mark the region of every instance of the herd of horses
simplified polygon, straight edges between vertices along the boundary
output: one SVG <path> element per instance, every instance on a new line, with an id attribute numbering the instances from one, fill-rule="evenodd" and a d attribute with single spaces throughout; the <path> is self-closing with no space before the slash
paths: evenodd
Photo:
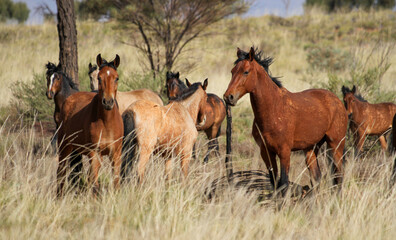
<path id="1" fill-rule="evenodd" d="M 366 135 L 378 135 L 383 149 L 388 147 L 384 136 L 396 123 L 396 104 L 390 103 L 370 104 L 357 94 L 355 85 L 351 90 L 343 85 L 342 90 L 344 103 L 331 91 L 320 89 L 311 89 L 295 93 L 289 92 L 278 79 L 269 75 L 269 67 L 274 60 L 252 47 L 248 53 L 238 49 L 230 83 L 223 97 L 224 101 L 214 94 L 206 93 L 208 80 L 191 84 L 186 78 L 186 86 L 179 78 L 179 73 L 167 72 L 165 85 L 169 102 L 166 106 L 158 94 L 148 89 L 133 90 L 128 92 L 117 91 L 119 79 L 117 69 L 121 63 L 118 55 L 109 63 L 98 54 L 95 65 L 89 64 L 89 72 L 91 92 L 80 92 L 72 80 L 61 71 L 60 66 L 50 63 L 46 65 L 47 90 L 46 95 L 55 102 L 54 119 L 57 129 L 52 142 L 57 148 L 59 157 L 57 173 L 57 194 L 63 195 L 66 181 L 76 184 L 82 171 L 82 155 L 88 156 L 90 165 L 89 172 L 89 179 L 95 194 L 99 188 L 98 176 L 103 156 L 109 156 L 114 176 L 114 187 L 119 189 L 120 181 L 130 176 L 132 167 L 137 166 L 138 182 L 143 181 L 146 165 L 153 153 L 160 153 L 165 159 L 165 169 L 166 179 L 171 177 L 172 158 L 179 157 L 183 174 L 187 178 L 189 163 L 195 156 L 195 144 L 199 131 L 204 131 L 209 139 L 208 150 L 205 154 L 204 163 L 207 163 L 211 151 L 219 157 L 219 145 L 218 140 L 221 130 L 221 125 L 226 115 L 226 105 L 235 106 L 240 98 L 249 93 L 254 116 L 252 132 L 255 141 L 260 148 L 260 154 L 269 172 L 271 184 L 284 193 L 288 189 L 289 181 L 290 156 L 292 151 L 303 150 L 306 156 L 306 163 L 311 176 L 311 182 L 314 186 L 320 182 L 321 174 L 317 157 L 320 148 L 325 142 L 332 153 L 330 163 L 334 184 L 338 185 L 342 182 L 343 172 L 344 150 L 348 125 L 354 134 L 356 150 L 361 151 Z M 396 132 L 393 128 L 391 149 L 396 150 Z M 280 177 L 276 157 L 280 160 Z M 396 178 L 396 165 L 392 176 Z"/>

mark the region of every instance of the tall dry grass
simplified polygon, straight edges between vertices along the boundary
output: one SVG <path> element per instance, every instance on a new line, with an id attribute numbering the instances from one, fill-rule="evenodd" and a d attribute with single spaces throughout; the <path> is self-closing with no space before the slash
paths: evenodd
<path id="1" fill-rule="evenodd" d="M 112 175 L 108 161 L 103 162 L 104 167 L 100 177 L 103 189 L 100 198 L 93 198 L 91 191 L 80 193 L 72 189 L 63 198 L 57 198 L 55 192 L 56 156 L 45 153 L 49 143 L 35 130 L 28 126 L 14 132 L 4 128 L 0 130 L 1 142 L 0 171 L 0 235 L 1 239 L 41 239 L 45 238 L 68 239 L 135 239 L 139 238 L 152 239 L 248 239 L 265 238 L 290 239 L 393 239 L 396 233 L 396 224 L 394 220 L 396 216 L 396 188 L 390 189 L 388 184 L 392 166 L 391 158 L 381 154 L 361 160 L 348 157 L 345 166 L 345 176 L 342 188 L 339 192 L 330 185 L 324 155 L 319 158 L 324 176 L 320 186 L 313 194 L 297 202 L 289 200 L 275 204 L 263 205 L 258 202 L 254 195 L 245 195 L 243 191 L 225 192 L 220 200 L 207 201 L 204 195 L 205 189 L 212 180 L 224 174 L 223 162 L 224 154 L 204 168 L 201 161 L 192 161 L 188 179 L 181 178 L 179 164 L 174 164 L 175 177 L 167 183 L 164 177 L 164 160 L 158 156 L 153 157 L 148 165 L 145 181 L 140 186 L 135 179 L 123 185 L 119 191 L 114 191 L 110 185 Z M 307 173 L 302 155 L 292 156 L 291 180 L 307 184 Z M 257 155 L 252 158 L 245 158 L 236 154 L 236 168 L 240 170 L 252 169 L 240 163 L 248 161 L 254 162 L 261 161 Z M 207 142 L 200 140 L 200 148 Z"/>

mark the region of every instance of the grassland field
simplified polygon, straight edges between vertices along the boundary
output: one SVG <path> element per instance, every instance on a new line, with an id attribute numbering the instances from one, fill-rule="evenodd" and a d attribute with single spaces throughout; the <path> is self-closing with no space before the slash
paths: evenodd
<path id="1" fill-rule="evenodd" d="M 55 175 L 57 163 L 57 156 L 50 153 L 50 136 L 44 129 L 40 129 L 40 122 L 26 122 L 21 118 L 12 118 L 3 113 L 0 130 L 0 239 L 9 239 L 199 239 L 393 239 L 396 235 L 396 189 L 389 186 L 389 182 L 394 156 L 376 150 L 378 143 L 374 141 L 367 148 L 372 150 L 361 159 L 355 159 L 352 148 L 347 148 L 344 183 L 340 192 L 335 191 L 329 180 L 325 149 L 318 158 L 324 178 L 315 194 L 300 201 L 285 200 L 280 207 L 258 203 L 254 195 L 246 195 L 243 191 L 227 192 L 216 201 L 207 202 L 203 196 L 205 189 L 212 180 L 224 175 L 225 136 L 220 136 L 221 156 L 217 158 L 213 155 L 208 165 L 203 167 L 202 158 L 207 146 L 207 139 L 201 134 L 198 140 L 199 159 L 192 162 L 189 177 L 183 181 L 178 164 L 174 163 L 175 179 L 169 182 L 164 181 L 164 166 L 162 157 L 154 156 L 148 167 L 146 180 L 140 185 L 133 181 L 125 185 L 118 191 L 114 191 L 109 183 L 112 177 L 109 161 L 104 161 L 101 177 L 103 192 L 101 198 L 95 200 L 89 192 L 79 193 L 72 190 L 60 199 L 55 196 Z M 328 81 L 329 69 L 313 68 L 307 57 L 312 47 L 330 48 L 342 53 L 353 55 L 349 60 L 367 61 L 367 65 L 377 65 L 385 46 L 391 48 L 396 44 L 396 13 L 391 11 L 356 12 L 337 14 L 325 14 L 319 11 L 309 11 L 305 15 L 286 18 L 271 16 L 226 19 L 210 27 L 206 36 L 200 38 L 190 44 L 187 50 L 178 60 L 173 70 L 180 72 L 183 80 L 186 76 L 192 83 L 209 78 L 208 91 L 222 96 L 230 80 L 237 47 L 247 50 L 253 45 L 276 60 L 270 68 L 272 75 L 279 76 L 285 87 L 291 91 L 300 91 Z M 49 61 L 57 63 L 59 51 L 56 23 L 33 26 L 0 24 L 0 92 L 2 109 L 8 109 L 13 99 L 11 88 L 17 81 L 32 82 L 34 74 L 44 74 L 44 65 Z M 145 73 L 145 59 L 132 47 L 121 42 L 131 36 L 117 30 L 117 22 L 101 23 L 89 21 L 78 21 L 79 78 L 82 90 L 88 90 L 88 62 L 94 62 L 98 53 L 109 60 L 117 54 L 121 56 L 120 73 L 120 90 L 128 90 L 123 81 L 131 81 L 135 75 Z M 250 134 L 253 116 L 247 96 L 233 109 L 234 121 L 233 158 L 235 170 L 266 169 Z M 309 175 L 303 155 L 296 153 L 292 154 L 290 179 L 303 185 L 309 184 Z M 384 91 L 396 91 L 396 55 L 393 49 L 388 59 L 390 66 L 381 79 L 380 89 Z M 349 67 L 353 62 L 347 62 L 333 73 L 343 78 L 349 78 Z M 46 81 L 43 77 L 42 84 L 44 89 Z M 396 102 L 396 96 L 391 101 Z"/>

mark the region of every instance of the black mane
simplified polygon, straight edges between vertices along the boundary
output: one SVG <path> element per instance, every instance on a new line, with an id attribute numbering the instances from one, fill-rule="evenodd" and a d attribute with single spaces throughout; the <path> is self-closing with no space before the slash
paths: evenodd
<path id="1" fill-rule="evenodd" d="M 90 68 L 89 69 L 88 75 L 89 73 L 89 75 L 93 72 L 98 69 L 97 65 L 95 64 Z"/>
<path id="2" fill-rule="evenodd" d="M 66 80 L 66 81 L 71 88 L 75 90 L 79 91 L 78 87 L 77 86 L 72 80 L 72 79 L 65 74 L 61 69 L 61 67 L 59 63 L 56 67 L 56 65 L 50 62 L 49 61 L 46 65 L 47 71 L 46 70 L 46 75 L 48 78 L 52 76 L 54 73 L 58 73 L 58 74 L 62 75 L 63 79 Z"/>
<path id="3" fill-rule="evenodd" d="M 273 58 L 271 57 L 264 57 L 263 59 L 263 52 L 261 51 L 257 51 L 257 47 L 255 50 L 255 54 L 254 58 L 256 61 L 258 63 L 263 67 L 268 74 L 269 76 L 276 85 L 280 88 L 282 88 L 283 87 L 281 81 L 278 80 L 278 78 L 274 77 L 271 76 L 269 72 L 269 67 L 273 62 Z M 241 53 L 238 58 L 234 63 L 235 64 L 239 63 L 241 61 L 249 59 L 249 53 L 244 51 L 240 50 Z"/>
<path id="4" fill-rule="evenodd" d="M 194 83 L 188 88 L 184 91 L 178 96 L 173 98 L 169 98 L 169 100 L 174 101 L 180 101 L 184 100 L 192 95 L 198 90 L 201 85 L 202 88 L 202 84 L 199 82 L 195 83 Z"/>

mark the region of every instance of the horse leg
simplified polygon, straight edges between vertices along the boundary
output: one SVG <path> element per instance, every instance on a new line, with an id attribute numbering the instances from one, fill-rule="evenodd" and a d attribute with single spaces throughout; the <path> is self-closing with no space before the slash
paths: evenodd
<path id="1" fill-rule="evenodd" d="M 270 180 L 272 185 L 276 188 L 275 184 L 276 182 L 278 171 L 278 167 L 276 161 L 276 154 L 272 152 L 266 151 L 268 150 L 264 147 L 266 146 L 260 146 L 260 153 L 263 160 L 269 172 Z"/>
<path id="2" fill-rule="evenodd" d="M 357 135 L 357 145 L 356 143 L 357 149 L 357 156 L 359 156 L 361 154 L 363 147 L 366 137 L 366 134 L 363 132 L 358 132 Z"/>
<path id="3" fill-rule="evenodd" d="M 321 172 L 318 164 L 317 157 L 318 152 L 319 148 L 315 147 L 311 149 L 304 150 L 306 157 L 306 164 L 310 172 L 311 180 L 311 185 L 314 187 L 319 184 L 319 182 L 321 178 Z"/>
<path id="4" fill-rule="evenodd" d="M 172 160 L 173 159 L 169 158 L 167 160 L 166 158 L 165 165 L 165 170 L 166 180 L 171 180 L 172 176 Z"/>
<path id="5" fill-rule="evenodd" d="M 71 147 L 63 147 L 60 152 L 59 155 L 57 173 L 57 184 L 58 182 L 57 191 L 57 196 L 60 197 L 63 195 L 63 191 L 65 186 L 67 170 L 69 158 L 70 154 L 72 151 Z"/>
<path id="6" fill-rule="evenodd" d="M 285 148 L 283 149 L 282 149 L 279 155 L 280 160 L 280 164 L 281 170 L 279 184 L 278 183 L 278 188 L 280 188 L 283 196 L 286 194 L 289 184 L 289 179 L 288 177 L 290 164 L 290 160 L 291 150 L 286 148 Z"/>
<path id="7" fill-rule="evenodd" d="M 70 161 L 69 165 L 71 170 L 71 172 L 69 176 L 69 180 L 72 184 L 72 186 L 76 186 L 80 181 L 81 179 L 81 175 L 83 168 L 82 155 L 75 151 L 73 151 L 73 152 L 70 156 Z"/>
<path id="8" fill-rule="evenodd" d="M 191 149 L 187 149 L 189 150 L 183 150 L 181 156 L 181 168 L 185 179 L 187 178 L 189 165 L 191 158 L 192 153 Z"/>
<path id="9" fill-rule="evenodd" d="M 112 157 L 112 166 L 114 178 L 113 184 L 115 189 L 119 189 L 120 185 L 121 166 L 122 159 L 121 158 L 121 146 L 112 154 L 111 159 Z"/>
<path id="10" fill-rule="evenodd" d="M 387 147 L 387 143 L 384 135 L 381 135 L 379 138 L 381 145 L 383 151 L 386 151 Z"/>
<path id="11" fill-rule="evenodd" d="M 328 145 L 331 149 L 333 154 L 333 160 L 331 164 L 331 172 L 333 176 L 333 181 L 334 185 L 339 185 L 342 183 L 343 173 L 343 154 L 345 143 L 345 138 L 344 138 L 340 140 L 331 139 L 333 138 L 327 136 L 326 141 Z"/>
<path id="12" fill-rule="evenodd" d="M 140 147 L 140 154 L 138 162 L 138 180 L 141 184 L 143 181 L 146 165 L 148 163 L 150 156 L 152 153 L 154 149 L 154 147 L 152 146 L 143 146 L 145 147 Z"/>
<path id="13" fill-rule="evenodd" d="M 98 155 L 100 154 L 94 151 L 91 151 L 88 155 L 90 158 L 90 164 L 91 162 L 90 171 L 90 183 L 93 184 L 93 191 L 94 195 L 97 195 L 99 191 L 99 184 L 98 179 L 99 175 L 99 171 L 101 167 L 101 156 Z"/>

